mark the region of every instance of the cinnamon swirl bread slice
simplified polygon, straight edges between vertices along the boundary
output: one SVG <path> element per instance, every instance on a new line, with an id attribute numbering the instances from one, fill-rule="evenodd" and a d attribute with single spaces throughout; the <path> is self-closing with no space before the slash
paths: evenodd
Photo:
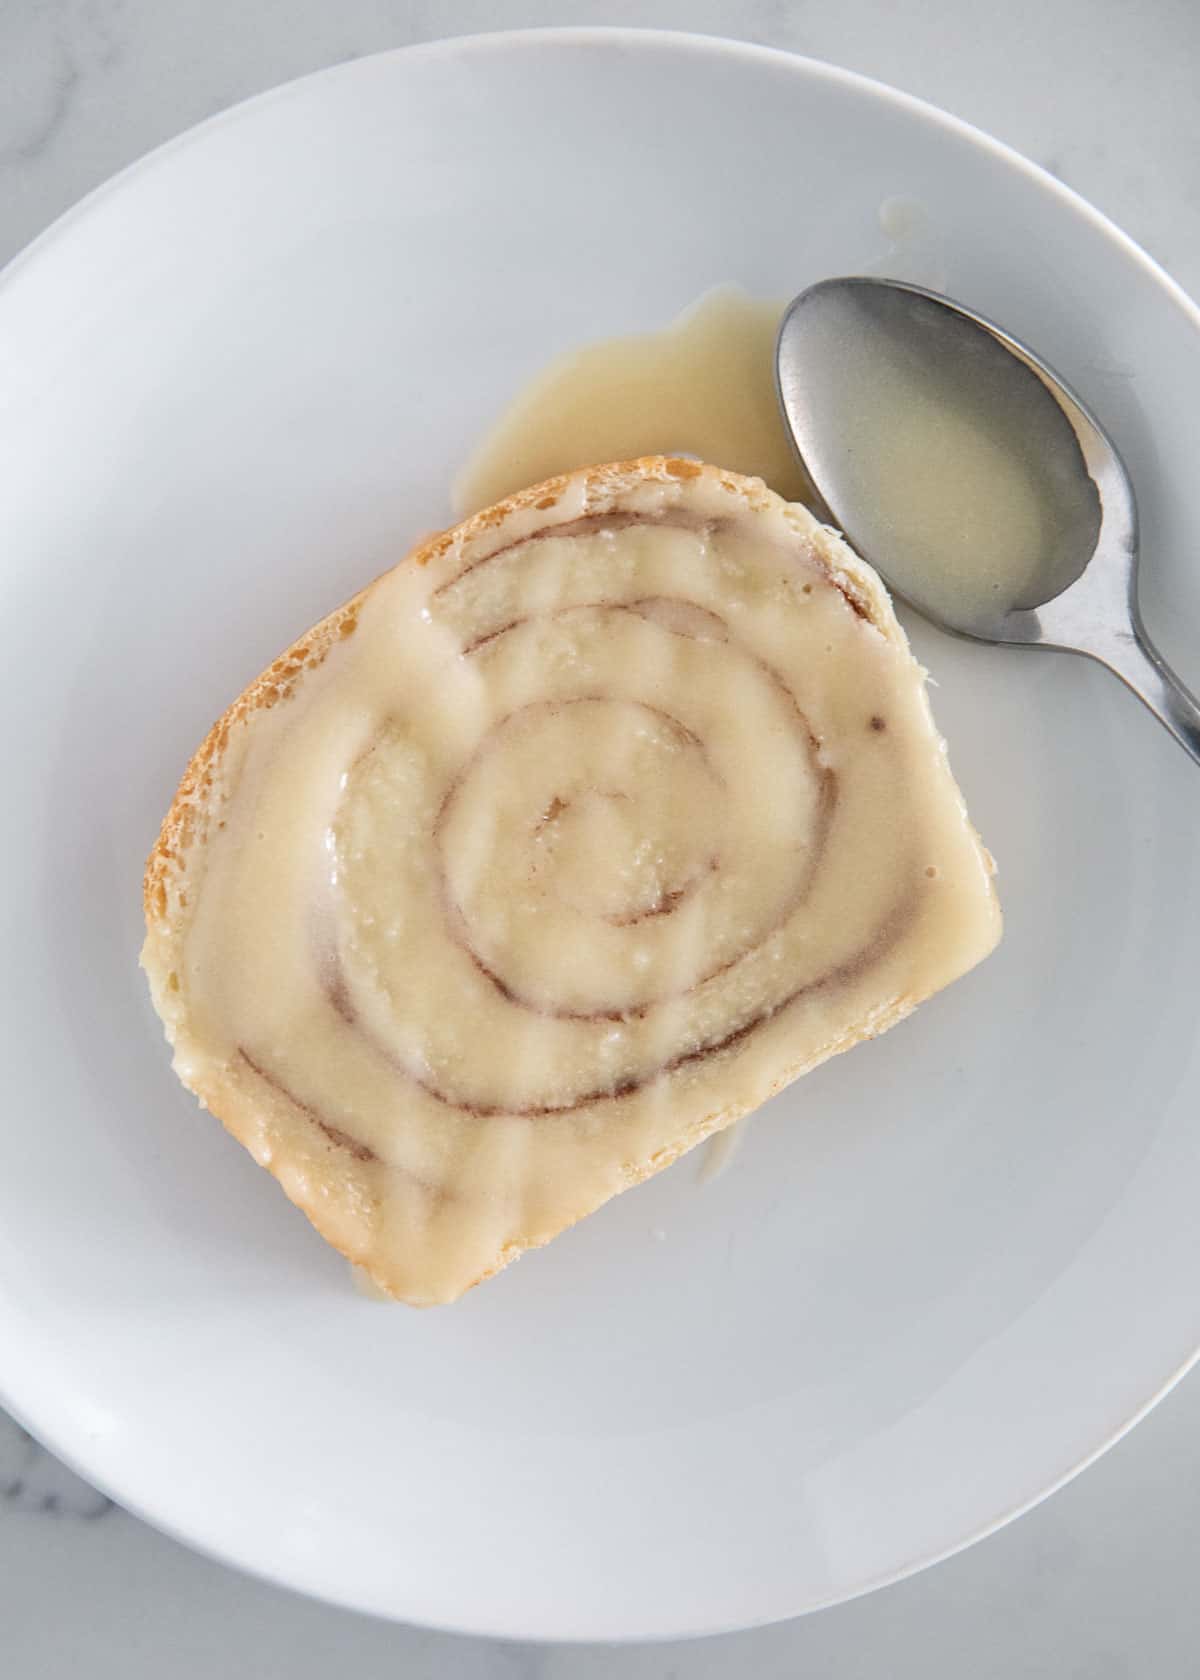
<path id="1" fill-rule="evenodd" d="M 183 1081 L 273 1175 L 324 1236 L 394 1296 L 418 1305 L 449 1301 L 725 1126 L 824 1059 L 886 1029 L 990 952 L 1001 932 L 990 861 L 969 822 L 928 709 L 924 682 L 878 579 L 835 535 L 755 481 L 687 461 L 651 458 L 573 473 L 521 493 L 429 541 L 285 653 L 223 716 L 190 764 L 146 869 L 144 966 Z"/>

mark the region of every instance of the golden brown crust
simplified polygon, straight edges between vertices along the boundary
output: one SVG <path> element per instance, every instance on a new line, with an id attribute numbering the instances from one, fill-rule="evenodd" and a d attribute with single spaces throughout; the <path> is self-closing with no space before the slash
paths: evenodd
<path id="1" fill-rule="evenodd" d="M 185 771 L 146 865 L 143 896 L 148 937 L 142 955 L 156 1005 L 172 1043 L 182 1010 L 176 968 L 190 916 L 189 886 L 203 867 L 205 843 L 214 822 L 220 826 L 226 768 L 239 735 L 256 712 L 284 702 L 340 641 L 354 632 L 360 607 L 373 585 L 369 585 L 302 636 L 246 688 L 211 729 Z M 384 1165 L 340 1150 L 336 1189 L 316 1168 L 338 1147 L 298 1106 L 243 1059 L 200 1078 L 178 1072 L 200 1100 L 275 1178 L 328 1242 L 364 1270 L 385 1293 L 394 1293 L 388 1280 L 373 1271 L 358 1239 L 381 1200 Z M 582 485 L 587 513 L 606 513 L 640 483 L 685 483 L 703 477 L 751 510 L 780 504 L 763 482 L 691 460 L 654 456 L 630 462 L 591 467 L 532 486 L 419 543 L 406 558 L 413 564 L 427 565 L 454 549 L 460 554 L 530 511 L 552 515 L 568 488 Z M 888 599 L 875 578 L 836 535 L 795 510 L 796 526 L 816 544 L 832 578 L 860 614 L 888 639 L 904 643 Z M 698 1119 L 671 1148 L 627 1171 L 629 1185 L 647 1179 L 721 1126 L 728 1117 L 717 1113 Z M 491 1277 L 526 1247 L 543 1246 L 537 1240 L 509 1246 L 475 1282 Z M 899 999 L 863 1037 L 885 1029 L 912 1007 Z M 781 1073 L 779 1089 L 808 1068 L 799 1066 Z"/>
<path id="2" fill-rule="evenodd" d="M 317 668 L 338 640 L 354 632 L 359 607 L 373 585 L 369 585 L 303 635 L 251 683 L 215 724 L 187 767 L 148 860 L 144 878 L 144 905 L 148 927 L 166 920 L 168 888 L 174 876 L 185 877 L 189 856 L 206 831 L 217 773 L 233 731 L 259 709 L 271 707 L 288 698 L 306 671 Z M 446 530 L 425 538 L 405 557 L 413 564 L 426 565 L 454 547 L 463 550 L 476 538 L 503 525 L 511 516 L 529 509 L 551 512 L 573 480 L 581 478 L 587 483 L 589 503 L 594 497 L 609 501 L 641 479 L 687 481 L 705 475 L 753 508 L 778 500 L 762 482 L 695 461 L 669 457 L 645 457 L 635 461 L 591 467 L 532 486 Z M 858 611 L 893 641 L 898 635 L 890 605 L 874 578 L 832 531 L 822 529 L 825 562 Z"/>
<path id="3" fill-rule="evenodd" d="M 318 668 L 337 641 L 354 632 L 359 607 L 367 591 L 363 590 L 311 629 L 261 673 L 214 724 L 187 767 L 146 864 L 143 886 L 145 916 L 149 928 L 166 920 L 169 889 L 175 876 L 185 876 L 190 852 L 206 833 L 217 774 L 233 731 L 257 710 L 270 708 L 289 697 L 306 670 Z"/>

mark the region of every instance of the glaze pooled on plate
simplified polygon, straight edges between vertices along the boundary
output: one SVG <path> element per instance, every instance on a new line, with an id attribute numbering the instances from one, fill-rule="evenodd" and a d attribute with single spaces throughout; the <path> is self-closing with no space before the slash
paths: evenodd
<path id="1" fill-rule="evenodd" d="M 456 515 L 466 516 L 525 486 L 592 462 L 627 460 L 651 454 L 684 452 L 763 479 L 787 500 L 811 501 L 811 490 L 779 408 L 775 386 L 775 345 L 785 302 L 756 298 L 734 284 L 710 287 L 665 328 L 605 339 L 561 354 L 519 390 L 477 448 L 453 485 Z"/>

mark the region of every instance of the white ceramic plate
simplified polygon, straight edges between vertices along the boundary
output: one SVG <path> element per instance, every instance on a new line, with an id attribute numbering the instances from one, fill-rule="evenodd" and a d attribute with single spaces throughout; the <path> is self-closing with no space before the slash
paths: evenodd
<path id="1" fill-rule="evenodd" d="M 913 627 L 972 812 L 999 860 L 1008 934 L 998 955 L 890 1036 L 820 1070 L 763 1112 L 727 1175 L 703 1187 L 689 1159 L 450 1309 L 418 1314 L 357 1299 L 339 1262 L 261 1170 L 178 1088 L 138 970 L 141 863 L 187 756 L 214 715 L 279 648 L 446 516 L 449 477 L 516 384 L 560 347 L 663 322 L 714 281 L 781 296 L 833 271 L 935 264 L 942 284 L 1042 349 L 1113 427 L 1140 489 L 1150 628 L 1193 681 L 1200 673 L 1200 334 L 1194 309 L 1124 237 L 1043 173 L 933 109 L 823 65 L 708 39 L 598 32 L 462 40 L 357 62 L 251 102 L 158 153 L 65 218 L 0 285 L 0 688 L 7 717 L 2 1040 L 7 1083 L 0 1179 L 0 1380 L 6 1400 L 52 1446 L 138 1513 L 234 1563 L 353 1607 L 458 1629 L 553 1637 L 680 1635 L 780 1618 L 863 1591 L 963 1545 L 1038 1498 L 1110 1442 L 1194 1358 L 1200 1339 L 1200 1043 L 1197 1027 L 1200 777 L 1155 723 L 1098 668 L 1063 657 L 981 649 Z M 926 233 L 895 249 L 879 218 L 896 194 L 922 203 Z"/>

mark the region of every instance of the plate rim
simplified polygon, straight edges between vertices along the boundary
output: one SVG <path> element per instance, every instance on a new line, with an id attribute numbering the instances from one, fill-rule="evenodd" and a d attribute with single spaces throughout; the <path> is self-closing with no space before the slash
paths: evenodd
<path id="1" fill-rule="evenodd" d="M 551 25 L 444 36 L 367 53 L 304 73 L 237 100 L 156 145 L 98 183 L 58 215 L 0 267 L 0 298 L 38 256 L 142 172 L 148 172 L 214 131 L 253 115 L 260 106 L 298 95 L 308 84 L 353 75 L 360 67 L 393 59 L 447 55 L 457 50 L 498 52 L 529 43 L 654 45 L 795 68 L 915 114 L 977 146 L 1031 178 L 1076 210 L 1138 262 L 1200 329 L 1200 306 L 1162 264 L 1091 201 L 1008 143 L 938 105 L 877 78 L 807 54 L 716 33 L 624 25 Z"/>
<path id="2" fill-rule="evenodd" d="M 1167 296 L 1194 329 L 1200 333 L 1200 307 L 1156 258 L 1079 192 L 1004 141 L 938 105 L 867 74 L 807 54 L 715 33 L 623 25 L 551 25 L 472 32 L 399 45 L 316 68 L 240 99 L 152 147 L 88 190 L 0 267 L 0 321 L 13 287 L 26 283 L 37 262 L 129 185 L 221 129 L 253 117 L 270 103 L 302 96 L 312 84 L 350 77 L 384 61 L 499 52 L 539 45 L 648 47 L 780 68 L 837 87 L 916 117 L 1031 180 L 1120 249 Z M 540 1635 L 516 1624 L 497 1625 L 476 1619 L 445 1620 L 397 1607 L 385 1610 L 353 1599 L 319 1583 L 286 1576 L 208 1540 L 198 1539 L 176 1520 L 123 1495 L 104 1475 L 94 1474 L 83 1454 L 40 1428 L 12 1394 L 4 1370 L 0 1368 L 0 1403 L 17 1424 L 68 1468 L 136 1518 L 195 1553 L 273 1587 L 355 1614 L 470 1638 L 572 1645 L 600 1641 L 619 1646 L 700 1638 L 770 1626 L 862 1598 L 884 1586 L 904 1581 L 984 1540 L 1051 1497 L 1116 1445 L 1153 1410 L 1200 1360 L 1200 1342 L 1138 1407 L 1045 1487 L 962 1536 L 859 1584 L 851 1591 L 837 1591 L 800 1609 L 744 1621 L 695 1622 L 685 1629 L 627 1633 L 589 1629 Z"/>

